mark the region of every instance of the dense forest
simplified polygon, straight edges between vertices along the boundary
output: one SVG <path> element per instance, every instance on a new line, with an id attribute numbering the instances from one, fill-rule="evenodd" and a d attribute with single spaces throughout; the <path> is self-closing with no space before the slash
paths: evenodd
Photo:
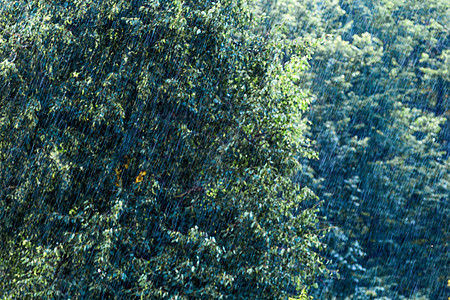
<path id="1" fill-rule="evenodd" d="M 450 295 L 449 222 L 449 180 L 450 126 L 449 83 L 450 51 L 449 47 L 450 1 L 374 1 L 370 0 L 346 1 L 281 0 L 277 1 L 262 1 L 259 8 L 270 16 L 264 28 L 270 28 L 279 24 L 284 27 L 280 38 L 302 41 L 327 36 L 314 50 L 309 71 L 302 73 L 302 85 L 309 88 L 314 100 L 307 116 L 310 123 L 307 136 L 315 141 L 320 160 L 304 160 L 298 182 L 311 188 L 324 202 L 322 213 L 334 228 L 324 241 L 328 246 L 327 258 L 331 260 L 332 269 L 340 269 L 341 280 L 325 281 L 317 292 L 320 298 L 388 298 L 397 299 L 403 296 L 425 297 L 431 299 L 447 299 Z"/>
<path id="2" fill-rule="evenodd" d="M 448 299 L 450 295 L 449 207 L 450 191 L 450 73 L 450 2 L 446 0 L 112 0 L 0 0 L 0 299 Z"/>

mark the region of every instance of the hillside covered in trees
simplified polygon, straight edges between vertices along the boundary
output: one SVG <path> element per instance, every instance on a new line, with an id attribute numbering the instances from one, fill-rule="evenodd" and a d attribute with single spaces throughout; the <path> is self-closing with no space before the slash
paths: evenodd
<path id="1" fill-rule="evenodd" d="M 450 162 L 449 49 L 450 2 L 439 0 L 253 0 L 184 1 L 180 0 L 0 0 L 0 299 L 446 299 L 450 296 L 449 207 Z"/>

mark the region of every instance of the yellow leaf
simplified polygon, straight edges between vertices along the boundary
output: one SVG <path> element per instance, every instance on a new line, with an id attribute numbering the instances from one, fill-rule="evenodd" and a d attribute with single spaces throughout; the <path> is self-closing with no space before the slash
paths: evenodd
<path id="1" fill-rule="evenodd" d="M 122 181 L 120 177 L 120 175 L 122 171 L 123 170 L 119 169 L 118 165 L 115 169 L 116 177 L 116 181 L 115 185 L 119 187 L 122 185 Z"/>
<path id="2" fill-rule="evenodd" d="M 116 166 L 115 171 L 118 176 L 122 171 L 123 170 L 121 170 L 117 167 Z"/>
<path id="3" fill-rule="evenodd" d="M 143 181 L 143 177 L 144 175 L 145 177 L 146 173 L 145 171 L 141 171 L 137 177 L 136 178 L 135 183 L 138 183 Z"/>

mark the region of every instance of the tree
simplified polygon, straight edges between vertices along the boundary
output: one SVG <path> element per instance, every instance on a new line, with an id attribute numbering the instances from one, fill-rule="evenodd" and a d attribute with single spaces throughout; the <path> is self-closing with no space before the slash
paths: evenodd
<path id="1" fill-rule="evenodd" d="M 6 298 L 111 298 L 232 299 L 284 298 L 288 295 L 304 294 L 317 272 L 325 271 L 322 261 L 315 251 L 322 244 L 318 241 L 316 206 L 300 208 L 304 199 L 314 199 L 311 193 L 293 183 L 292 176 L 298 168 L 298 155 L 313 157 L 303 133 L 302 112 L 307 109 L 308 99 L 298 83 L 299 73 L 307 67 L 306 52 L 300 52 L 296 46 L 261 38 L 252 32 L 251 17 L 243 1 L 98 1 L 94 0 L 42 1 L 3 1 L 1 6 L 0 93 L 0 181 L 2 186 L 0 200 L 0 275 L 0 296 Z M 286 47 L 298 53 L 288 61 L 283 57 Z"/>
<path id="2" fill-rule="evenodd" d="M 327 257 L 333 260 L 332 268 L 339 268 L 343 281 L 325 281 L 330 291 L 323 288 L 319 297 L 347 297 L 366 299 L 374 295 L 392 297 L 409 296 L 419 291 L 433 299 L 444 297 L 449 258 L 447 246 L 448 184 L 450 171 L 448 163 L 449 118 L 448 111 L 448 19 L 448 1 L 350 1 L 280 0 L 260 2 L 259 8 L 270 16 L 268 24 L 285 28 L 284 38 L 299 40 L 326 36 L 312 57 L 310 73 L 302 73 L 301 79 L 311 90 L 314 98 L 308 118 L 312 123 L 309 137 L 317 141 L 319 160 L 305 160 L 299 176 L 300 184 L 310 186 L 325 203 L 322 212 L 337 229 L 329 234 L 326 241 L 329 246 Z"/>

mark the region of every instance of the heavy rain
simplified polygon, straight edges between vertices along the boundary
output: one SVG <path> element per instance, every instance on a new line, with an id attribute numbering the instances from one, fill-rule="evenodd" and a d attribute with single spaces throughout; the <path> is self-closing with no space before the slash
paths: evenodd
<path id="1" fill-rule="evenodd" d="M 450 0 L 0 0 L 0 299 L 359 299 L 450 300 L 449 202 L 450 166 L 450 72 Z"/>

